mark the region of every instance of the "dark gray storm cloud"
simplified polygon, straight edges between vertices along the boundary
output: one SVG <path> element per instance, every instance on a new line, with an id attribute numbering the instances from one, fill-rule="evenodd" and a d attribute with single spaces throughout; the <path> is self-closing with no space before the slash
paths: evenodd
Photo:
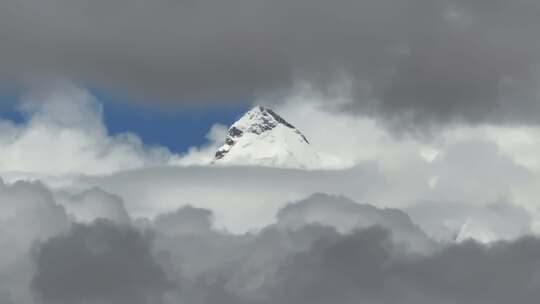
<path id="1" fill-rule="evenodd" d="M 193 303 L 287 303 L 293 304 L 334 303 L 378 303 L 382 304 L 405 303 L 409 304 L 450 303 L 480 304 L 485 303 L 507 303 L 513 299 L 521 303 L 535 303 L 539 295 L 537 288 L 540 283 L 538 276 L 540 270 L 537 266 L 540 247 L 540 241 L 534 238 L 526 238 L 510 242 L 481 245 L 472 241 L 459 244 L 445 245 L 433 252 L 425 254 L 406 254 L 395 247 L 389 231 L 376 227 L 341 234 L 329 227 L 315 226 L 305 226 L 299 229 L 284 231 L 270 227 L 259 234 L 251 236 L 231 236 L 221 235 L 221 243 L 211 239 L 198 238 L 198 246 L 193 240 L 185 245 L 206 249 L 203 256 L 196 257 L 194 248 L 170 249 L 175 253 L 167 263 L 174 265 L 182 262 L 188 264 L 195 261 L 208 258 L 212 248 L 221 248 L 220 254 L 214 253 L 220 263 L 207 263 L 205 269 L 182 279 L 189 283 L 167 295 L 168 303 L 188 302 Z M 169 240 L 170 248 L 181 245 L 183 239 Z"/>
<path id="2" fill-rule="evenodd" d="M 169 283 L 164 272 L 151 254 L 151 240 L 149 236 L 135 230 L 128 226 L 119 226 L 105 220 L 99 220 L 90 225 L 75 224 L 69 234 L 54 237 L 38 246 L 35 250 L 36 274 L 31 282 L 40 303 L 60 304 L 65 303 L 98 303 L 102 304 L 141 303 L 160 303 L 161 293 L 169 288 Z"/>
<path id="3" fill-rule="evenodd" d="M 419 253 L 404 252 L 391 236 L 403 220 L 388 213 L 384 227 L 369 227 L 342 233 L 335 230 L 334 225 L 327 226 L 321 223 L 307 223 L 301 220 L 313 216 L 315 209 L 322 210 L 325 204 L 328 212 L 335 214 L 346 207 L 353 209 L 343 197 L 340 201 L 329 195 L 326 203 L 322 202 L 323 195 L 318 195 L 318 202 L 312 198 L 284 208 L 275 225 L 271 225 L 259 232 L 242 235 L 232 235 L 217 231 L 205 234 L 169 236 L 157 234 L 156 251 L 162 257 L 160 261 L 181 287 L 165 295 L 166 303 L 288 303 L 292 304 L 341 303 L 417 304 L 440 303 L 464 303 L 468 304 L 507 303 L 514 299 L 520 303 L 535 303 L 538 297 L 540 241 L 532 236 L 509 242 L 502 242 L 484 245 L 469 241 L 458 244 L 439 244 L 430 250 Z M 364 204 L 351 212 L 357 216 L 366 216 L 375 213 Z M 287 218 L 295 217 L 302 223 L 293 227 L 279 223 Z M 368 211 L 364 215 L 360 210 Z"/>
<path id="4" fill-rule="evenodd" d="M 408 256 L 396 255 L 385 231 L 374 228 L 335 238 L 324 238 L 313 244 L 310 250 L 292 255 L 279 266 L 275 279 L 268 284 L 272 301 L 279 303 L 432 303 L 508 303 L 514 301 L 518 303 L 535 303 L 538 298 L 538 275 L 540 270 L 537 266 L 540 243 L 537 239 L 527 238 L 510 243 L 498 243 L 488 247 L 471 242 L 448 246 L 440 251 L 428 256 Z"/>
<path id="5" fill-rule="evenodd" d="M 283 208 L 276 217 L 276 222 L 260 230 L 242 234 L 233 234 L 214 228 L 212 211 L 188 206 L 147 220 L 144 226 L 134 226 L 101 219 L 89 224 L 73 224 L 69 230 L 41 240 L 33 246 L 30 264 L 0 268 L 0 277 L 11 277 L 23 272 L 31 279 L 18 281 L 17 288 L 1 288 L 0 301 L 53 304 L 191 303 L 196 304 L 271 304 L 363 303 L 384 304 L 403 303 L 407 304 L 458 303 L 471 304 L 536 303 L 540 293 L 540 240 L 532 237 L 483 245 L 470 241 L 459 243 L 434 243 L 430 248 L 414 252 L 403 250 L 402 239 L 397 241 L 393 234 L 414 235 L 409 241 L 416 243 L 414 234 L 420 233 L 405 213 L 394 209 L 380 209 L 367 205 L 358 205 L 347 198 L 318 194 Z M 28 186 L 29 195 L 40 191 L 29 184 L 20 184 L 14 188 L 9 187 L 0 190 L 21 191 Z M 359 218 L 348 231 L 341 231 L 338 218 L 348 223 L 355 217 Z M 13 298 L 9 292 L 27 292 L 29 296 Z M 329 220 L 319 216 L 323 211 L 330 215 Z M 45 198 L 52 196 L 41 190 Z"/>
<path id="6" fill-rule="evenodd" d="M 495 1 L 434 0 L 339 0 L 335 1 L 309 0 L 201 0 L 113 1 L 65 0 L 7 0 L 0 3 L 0 68 L 4 77 L 55 73 L 96 84 L 116 87 L 135 88 L 144 93 L 160 93 L 181 101 L 210 98 L 226 100 L 289 89 L 298 80 L 310 81 L 323 91 L 340 76 L 347 75 L 352 81 L 355 100 L 346 110 L 383 117 L 391 125 L 439 124 L 452 122 L 537 123 L 540 111 L 538 97 L 540 43 L 536 37 L 540 27 L 540 4 L 537 0 Z"/>

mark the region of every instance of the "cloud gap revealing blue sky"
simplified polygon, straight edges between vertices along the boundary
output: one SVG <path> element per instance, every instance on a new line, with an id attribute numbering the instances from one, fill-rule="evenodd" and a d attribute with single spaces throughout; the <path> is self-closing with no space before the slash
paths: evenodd
<path id="1" fill-rule="evenodd" d="M 159 107 L 150 105 L 146 102 L 135 102 L 126 96 L 94 88 L 91 93 L 103 106 L 104 122 L 110 134 L 114 135 L 125 132 L 131 132 L 136 134 L 148 145 L 157 145 L 166 147 L 174 153 L 181 153 L 187 151 L 188 147 L 204 145 L 207 141 L 205 136 L 212 126 L 217 123 L 229 126 L 249 108 L 246 102 L 235 102 L 217 103 L 211 106 L 194 107 L 190 106 L 179 106 Z M 25 122 L 25 117 L 18 109 L 18 103 L 21 97 L 20 92 L 12 91 L 2 91 L 0 95 L 0 117 L 19 123 Z"/>
<path id="2" fill-rule="evenodd" d="M 17 109 L 17 104 L 20 97 L 20 93 L 13 91 L 0 91 L 0 117 L 13 121 L 17 123 L 21 123 L 25 120 L 22 114 Z"/>

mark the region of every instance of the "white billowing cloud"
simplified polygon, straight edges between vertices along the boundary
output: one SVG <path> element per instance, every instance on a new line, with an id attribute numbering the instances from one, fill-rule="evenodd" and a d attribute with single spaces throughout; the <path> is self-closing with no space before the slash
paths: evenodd
<path id="1" fill-rule="evenodd" d="M 308 86 L 299 86 L 292 95 L 286 97 L 278 103 L 273 102 L 277 112 L 296 125 L 319 151 L 337 157 L 341 165 L 348 166 L 367 161 L 376 162 L 389 180 L 396 181 L 395 186 L 386 190 L 405 199 L 412 197 L 445 201 L 449 200 L 471 202 L 475 204 L 485 204 L 504 198 L 533 210 L 537 210 L 537 203 L 540 198 L 538 173 L 540 169 L 540 159 L 537 155 L 540 148 L 540 128 L 519 126 L 467 125 L 454 124 L 435 130 L 427 136 L 396 135 L 385 128 L 380 121 L 369 116 L 350 115 L 341 111 L 334 111 L 333 105 L 341 105 L 353 102 L 347 86 L 342 86 L 329 94 L 322 94 Z M 417 187 L 426 184 L 427 188 Z"/>
<path id="2" fill-rule="evenodd" d="M 365 116 L 351 115 L 345 112 L 334 111 L 332 106 L 347 104 L 353 101 L 346 85 L 337 87 L 337 92 L 326 94 L 318 92 L 308 85 L 301 85 L 290 95 L 276 105 L 276 111 L 292 123 L 307 136 L 316 150 L 332 158 L 339 167 L 349 167 L 364 161 L 377 161 L 383 166 L 389 169 L 398 168 L 411 159 L 420 156 L 425 159 L 431 159 L 434 153 L 430 147 L 410 137 L 397 138 L 390 133 L 374 119 Z M 259 102 L 265 103 L 269 101 L 263 99 Z"/>
<path id="3" fill-rule="evenodd" d="M 8 120 L 0 120 L 0 169 L 5 175 L 15 176 L 19 172 L 61 176 L 67 174 L 104 174 L 153 165 L 207 165 L 211 162 L 214 152 L 224 139 L 227 126 L 216 124 L 207 133 L 207 144 L 201 147 L 192 147 L 183 155 L 176 155 L 161 147 L 147 147 L 135 134 L 129 133 L 110 135 L 103 121 L 101 104 L 88 92 L 70 83 L 62 82 L 51 86 L 33 90 L 23 98 L 21 108 L 28 119 L 24 124 L 16 124 Z M 275 106 L 276 111 L 293 124 L 307 136 L 314 147 L 330 165 L 323 167 L 348 168 L 360 163 L 374 161 L 389 174 L 408 172 L 416 177 L 417 182 L 433 187 L 440 178 L 437 172 L 427 174 L 448 149 L 463 142 L 484 142 L 493 143 L 500 154 L 509 158 L 512 162 L 534 172 L 538 167 L 538 159 L 534 153 L 540 149 L 540 129 L 529 127 L 493 127 L 489 126 L 467 127 L 456 126 L 442 130 L 428 141 L 408 136 L 396 137 L 390 133 L 373 118 L 332 111 L 329 105 L 350 103 L 347 86 L 340 87 L 341 91 L 333 95 L 319 93 L 307 86 L 302 86 Z"/>
<path id="4" fill-rule="evenodd" d="M 211 164 L 212 160 L 214 159 L 214 155 L 219 146 L 222 144 L 226 136 L 228 128 L 227 126 L 220 124 L 214 124 L 211 128 L 206 135 L 207 142 L 204 146 L 198 147 L 190 147 L 187 152 L 180 156 L 175 158 L 172 162 L 174 164 L 186 166 L 195 165 L 207 165 Z"/>
<path id="5" fill-rule="evenodd" d="M 341 166 L 350 166 L 360 162 L 377 160 L 384 166 L 390 168 L 400 168 L 411 157 L 420 156 L 429 162 L 433 161 L 438 155 L 457 143 L 478 141 L 487 142 L 495 144 L 500 153 L 508 157 L 517 164 L 533 171 L 540 170 L 540 159 L 536 156 L 540 148 L 540 127 L 478 125 L 474 126 L 455 124 L 434 131 L 428 136 L 397 135 L 387 130 L 380 120 L 367 116 L 349 115 L 349 113 L 335 110 L 335 106 L 353 103 L 350 91 L 347 85 L 338 86 L 336 90 L 328 94 L 323 94 L 308 85 L 299 85 L 293 93 L 278 102 L 261 98 L 260 103 L 271 103 L 280 114 L 295 125 L 309 138 L 318 151 L 337 157 Z"/>
<path id="6" fill-rule="evenodd" d="M 101 104 L 85 90 L 68 83 L 62 82 L 49 87 L 32 91 L 23 98 L 21 109 L 29 120 L 21 124 L 15 124 L 6 120 L 0 121 L 0 171 L 5 172 L 26 172 L 47 175 L 78 174 L 102 174 L 139 167 L 152 164 L 162 164 L 167 162 L 172 156 L 166 149 L 157 147 L 146 147 L 136 135 L 129 133 L 125 133 L 113 136 L 108 133 L 103 121 Z"/>

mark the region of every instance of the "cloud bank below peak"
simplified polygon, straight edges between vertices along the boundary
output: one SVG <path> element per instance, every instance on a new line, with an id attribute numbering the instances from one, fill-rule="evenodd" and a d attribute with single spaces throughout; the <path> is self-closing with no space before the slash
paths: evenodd
<path id="1" fill-rule="evenodd" d="M 472 240 L 439 242 L 431 239 L 402 211 L 395 209 L 383 209 L 370 205 L 360 205 L 348 198 L 320 193 L 285 205 L 276 215 L 275 222 L 247 233 L 233 234 L 215 226 L 214 218 L 220 216 L 208 209 L 189 206 L 172 208 L 156 216 L 127 221 L 110 218 L 81 223 L 68 217 L 64 204 L 80 204 L 80 199 L 60 205 L 55 199 L 55 193 L 38 183 L 19 182 L 15 184 L 0 184 L 0 208 L 15 207 L 15 212 L 1 214 L 0 221 L 0 244 L 4 249 L 0 254 L 0 301 L 6 303 L 57 304 L 63 303 L 144 304 L 189 302 L 210 304 L 223 303 L 354 303 L 360 300 L 383 304 L 402 303 L 451 303 L 457 299 L 462 303 L 504 303 L 517 298 L 520 303 L 536 303 L 538 292 L 533 288 L 537 275 L 539 240 L 526 232 L 503 242 L 481 244 Z M 520 213 L 508 206 L 497 210 L 501 213 Z M 102 214 L 116 214 L 116 208 L 112 208 Z M 479 212 L 473 216 L 481 218 L 483 213 Z M 319 216 L 327 212 L 331 217 Z M 243 208 L 230 208 L 240 212 Z M 428 209 L 431 217 L 436 213 Z M 492 273 L 505 273 L 502 277 Z M 421 242 L 428 246 L 417 246 Z"/>

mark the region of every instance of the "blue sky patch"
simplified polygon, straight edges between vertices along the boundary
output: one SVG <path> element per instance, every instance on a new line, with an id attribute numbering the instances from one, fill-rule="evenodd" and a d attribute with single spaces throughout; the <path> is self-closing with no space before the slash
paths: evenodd
<path id="1" fill-rule="evenodd" d="M 111 135 L 129 131 L 136 134 L 148 145 L 157 145 L 164 146 L 176 153 L 182 153 L 192 146 L 199 146 L 207 142 L 205 135 L 215 123 L 230 125 L 250 108 L 246 102 L 217 102 L 207 106 L 190 107 L 186 106 L 172 106 L 164 107 L 154 106 L 149 102 L 134 102 L 127 97 L 98 90 L 90 91 L 103 105 L 104 122 Z M 4 91 L 0 93 L 0 116 L 18 123 L 25 122 L 25 117 L 18 111 L 17 107 L 20 97 L 20 92 Z"/>

